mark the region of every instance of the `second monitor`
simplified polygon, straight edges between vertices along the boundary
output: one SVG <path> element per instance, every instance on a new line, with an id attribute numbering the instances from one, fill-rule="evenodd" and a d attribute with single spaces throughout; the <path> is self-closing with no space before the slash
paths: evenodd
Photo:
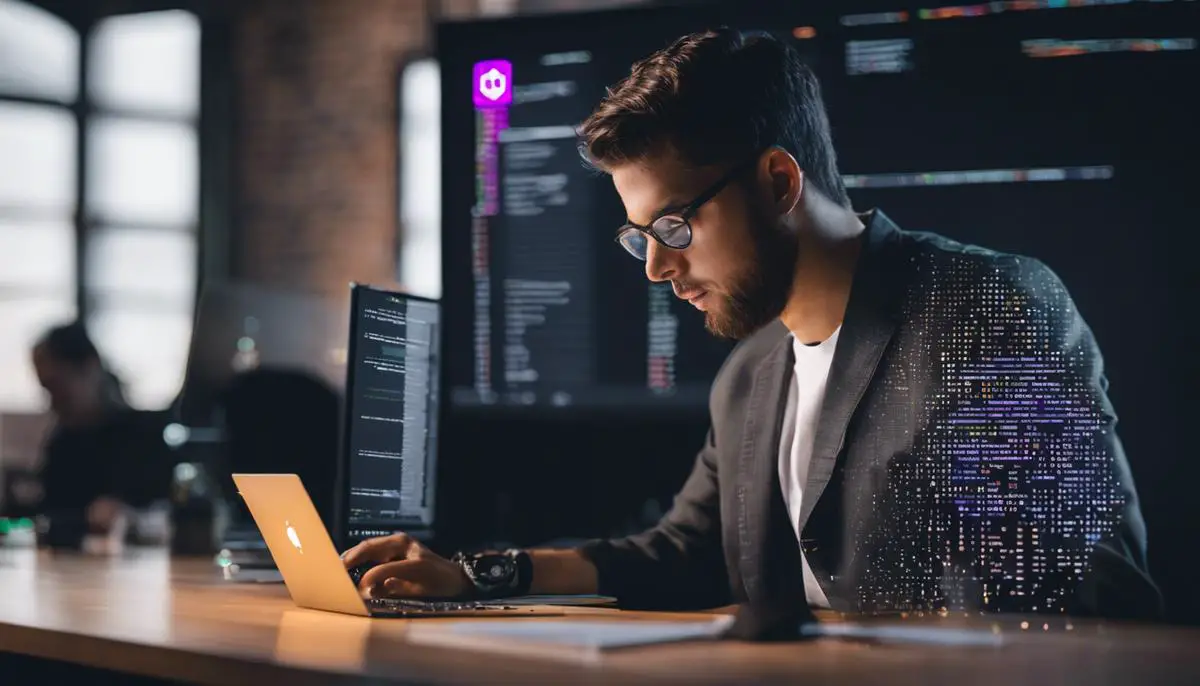
<path id="1" fill-rule="evenodd" d="M 342 529 L 350 542 L 403 530 L 415 534 L 431 531 L 434 523 L 434 502 L 437 452 L 440 306 L 433 300 L 352 284 L 351 319 L 348 354 L 341 462 Z"/>

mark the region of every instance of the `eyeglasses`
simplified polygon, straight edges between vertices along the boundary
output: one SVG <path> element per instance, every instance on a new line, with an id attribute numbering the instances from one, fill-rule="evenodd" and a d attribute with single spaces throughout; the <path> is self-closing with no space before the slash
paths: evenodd
<path id="1" fill-rule="evenodd" d="M 753 166 L 757 157 L 734 168 L 681 209 L 663 212 L 646 226 L 630 222 L 623 225 L 618 231 L 615 240 L 636 258 L 643 261 L 647 259 L 649 237 L 665 247 L 677 250 L 687 249 L 692 240 L 692 230 L 690 220 L 702 206 L 717 195 L 737 176 Z"/>

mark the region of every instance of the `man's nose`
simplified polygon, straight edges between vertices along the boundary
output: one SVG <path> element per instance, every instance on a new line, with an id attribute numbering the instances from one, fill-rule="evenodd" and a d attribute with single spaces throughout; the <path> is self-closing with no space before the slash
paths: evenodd
<path id="1" fill-rule="evenodd" d="M 670 280 L 677 274 L 677 267 L 678 251 L 666 248 L 652 239 L 648 241 L 645 268 L 646 276 L 650 281 L 659 282 Z"/>

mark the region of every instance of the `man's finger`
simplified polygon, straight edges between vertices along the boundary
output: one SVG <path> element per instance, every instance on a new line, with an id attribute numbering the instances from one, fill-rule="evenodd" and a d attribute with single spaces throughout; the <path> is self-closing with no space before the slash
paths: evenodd
<path id="1" fill-rule="evenodd" d="M 343 553 L 342 557 L 345 567 L 349 569 L 371 562 L 378 563 L 388 562 L 405 556 L 412 541 L 406 534 L 396 534 L 391 536 L 371 539 L 362 542 Z"/>
<path id="2" fill-rule="evenodd" d="M 420 564 L 420 561 L 412 560 L 401 560 L 380 564 L 370 569 L 363 575 L 359 585 L 360 589 L 368 590 L 376 586 L 382 586 L 387 579 L 394 577 L 404 580 L 410 580 L 415 578 L 416 567 Z"/>
<path id="3" fill-rule="evenodd" d="M 365 563 L 366 550 L 368 545 L 372 541 L 364 541 L 345 551 L 341 557 L 347 570 Z"/>
<path id="4" fill-rule="evenodd" d="M 390 597 L 404 597 L 406 598 L 419 597 L 426 595 L 423 587 L 421 583 L 393 577 L 385 580 L 383 584 L 383 588 L 386 595 Z"/>

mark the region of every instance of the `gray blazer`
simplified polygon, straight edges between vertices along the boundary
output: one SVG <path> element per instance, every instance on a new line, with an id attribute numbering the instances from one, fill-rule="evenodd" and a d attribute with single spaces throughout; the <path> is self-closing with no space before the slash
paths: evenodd
<path id="1" fill-rule="evenodd" d="M 816 433 L 802 509 L 803 537 L 799 543 L 787 516 L 777 471 L 782 418 L 793 367 L 791 337 L 778 320 L 738 344 L 718 373 L 710 395 L 711 428 L 691 473 L 669 512 L 653 529 L 624 539 L 590 541 L 581 550 L 598 566 L 601 593 L 618 596 L 624 606 L 663 608 L 711 607 L 732 602 L 805 603 L 799 552 L 802 547 L 834 609 L 862 612 L 949 609 L 1153 617 L 1161 614 L 1161 599 L 1145 568 L 1145 530 L 1128 464 L 1117 436 L 1099 349 L 1063 285 L 1051 270 L 1034 259 L 963 245 L 935 235 L 901 231 L 878 209 L 870 215 Z"/>

